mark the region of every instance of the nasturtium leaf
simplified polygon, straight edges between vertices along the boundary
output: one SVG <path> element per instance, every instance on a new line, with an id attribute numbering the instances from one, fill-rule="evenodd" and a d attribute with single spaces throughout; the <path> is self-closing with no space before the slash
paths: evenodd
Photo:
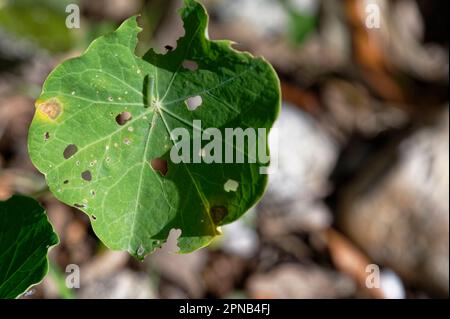
<path id="1" fill-rule="evenodd" d="M 58 244 L 58 238 L 51 225 L 43 208 L 35 200 L 23 196 L 15 195 L 8 200 L 0 202 L 0 299 L 12 299 L 17 297 L 29 289 L 29 287 L 40 282 L 48 272 L 48 265 L 47 254 L 50 247 Z"/>
<path id="2" fill-rule="evenodd" d="M 151 49 L 142 57 L 137 57 L 134 52 L 140 30 L 134 17 L 127 20 L 113 33 L 95 40 L 82 56 L 62 63 L 48 77 L 36 105 L 37 110 L 29 132 L 29 150 L 33 163 L 46 177 L 49 187 L 58 199 L 81 210 L 90 216 L 94 231 L 109 248 L 116 250 L 126 250 L 139 259 L 162 245 L 172 229 L 181 229 L 181 234 L 178 240 L 179 252 L 187 253 L 205 246 L 220 233 L 219 227 L 237 219 L 259 200 L 266 188 L 267 176 L 260 173 L 260 168 L 268 164 L 258 159 L 255 163 L 200 163 L 187 162 L 177 163 L 169 154 L 178 141 L 171 138 L 175 129 L 186 129 L 191 139 L 210 128 L 217 128 L 223 135 L 227 128 L 265 129 L 266 137 L 278 114 L 280 105 L 279 81 L 272 67 L 265 60 L 234 50 L 229 41 L 209 41 L 207 34 L 208 17 L 204 8 L 194 0 L 185 0 L 185 7 L 180 10 L 186 34 L 178 40 L 177 47 L 162 55 Z M 236 151 L 246 155 L 249 149 L 248 145 Z M 201 120 L 201 128 L 194 129 L 194 120 Z M 265 146 L 265 140 L 258 139 L 258 147 Z"/>

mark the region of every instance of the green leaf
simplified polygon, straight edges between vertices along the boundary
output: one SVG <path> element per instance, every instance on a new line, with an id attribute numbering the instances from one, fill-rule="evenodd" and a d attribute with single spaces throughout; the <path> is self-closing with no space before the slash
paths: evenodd
<path id="1" fill-rule="evenodd" d="M 312 33 L 316 30 L 318 22 L 318 17 L 312 12 L 305 12 L 300 10 L 293 5 L 292 1 L 283 0 L 281 3 L 289 17 L 289 34 L 291 39 L 294 44 L 302 45 L 309 38 Z"/>
<path id="2" fill-rule="evenodd" d="M 27 197 L 15 195 L 8 200 L 0 203 L 0 299 L 11 299 L 19 296 L 30 288 L 31 286 L 40 282 L 48 272 L 48 265 L 47 254 L 50 247 L 58 244 L 58 238 L 48 220 L 44 209 L 34 200 Z"/>
<path id="3" fill-rule="evenodd" d="M 303 44 L 309 37 L 317 27 L 317 17 L 312 15 L 306 14 L 300 13 L 302 12 L 289 11 L 290 19 L 290 34 L 292 41 L 296 44 Z"/>
<path id="4" fill-rule="evenodd" d="M 64 8 L 70 3 L 76 3 L 79 1 L 67 0 L 43 0 L 39 1 L 31 0 L 2 0 L 0 3 L 0 31 L 5 31 L 17 38 L 25 39 L 34 42 L 39 46 L 52 52 L 61 52 L 69 50 L 73 47 L 75 40 L 74 33 L 66 27 L 65 22 L 67 14 Z"/>
<path id="5" fill-rule="evenodd" d="M 269 131 L 279 112 L 280 102 L 279 81 L 272 67 L 265 60 L 232 50 L 230 41 L 211 41 L 206 37 L 208 19 L 205 9 L 195 1 L 185 0 L 185 6 L 181 11 L 186 35 L 179 40 L 175 49 L 164 55 L 150 51 L 141 58 L 134 55 L 139 29 L 135 18 L 128 19 L 113 33 L 95 40 L 81 57 L 66 61 L 52 72 L 44 84 L 43 91 L 36 103 L 37 110 L 29 132 L 29 150 L 33 163 L 46 176 L 49 187 L 58 199 L 81 210 L 90 216 L 94 231 L 110 249 L 126 250 L 139 259 L 164 244 L 171 229 L 181 229 L 178 245 L 181 253 L 191 252 L 209 244 L 214 237 L 220 234 L 219 226 L 236 220 L 258 201 L 266 188 L 267 176 L 260 174 L 261 162 L 237 164 L 174 163 L 169 156 L 173 143 L 170 133 L 176 128 L 186 128 L 193 135 L 192 120 L 202 120 L 202 128 L 217 128 L 224 132 L 225 128 L 264 128 Z M 194 110 L 188 109 L 186 102 L 189 98 L 201 96 L 202 104 Z M 199 69 L 193 70 L 194 61 Z"/>

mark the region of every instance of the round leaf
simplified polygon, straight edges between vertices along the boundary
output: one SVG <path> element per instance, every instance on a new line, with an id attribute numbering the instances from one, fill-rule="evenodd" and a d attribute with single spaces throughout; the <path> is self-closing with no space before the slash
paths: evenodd
<path id="1" fill-rule="evenodd" d="M 118 250 L 126 250 L 140 259 L 164 243 L 171 229 L 181 229 L 178 241 L 180 252 L 187 253 L 207 245 L 220 232 L 218 227 L 238 219 L 263 195 L 268 176 L 260 174 L 261 161 L 240 163 L 175 162 L 170 155 L 176 143 L 172 134 L 174 130 L 184 128 L 192 139 L 206 132 L 208 128 L 216 128 L 223 134 L 227 128 L 264 129 L 267 135 L 279 112 L 280 100 L 279 81 L 272 67 L 265 60 L 232 50 L 230 41 L 210 41 L 207 36 L 208 17 L 204 8 L 195 1 L 187 0 L 181 12 L 186 34 L 177 42 L 177 47 L 166 54 L 158 54 L 151 50 L 142 57 L 137 57 L 134 52 L 140 30 L 134 17 L 127 20 L 113 33 L 95 40 L 81 57 L 64 62 L 50 74 L 36 103 L 37 110 L 30 129 L 29 149 L 33 164 L 46 175 L 49 187 L 58 199 L 81 210 L 90 216 L 95 232 L 108 247 Z M 248 146 L 235 151 L 247 154 Z M 201 127 L 196 127 L 193 121 L 201 121 Z M 258 141 L 259 147 L 266 143 Z"/>

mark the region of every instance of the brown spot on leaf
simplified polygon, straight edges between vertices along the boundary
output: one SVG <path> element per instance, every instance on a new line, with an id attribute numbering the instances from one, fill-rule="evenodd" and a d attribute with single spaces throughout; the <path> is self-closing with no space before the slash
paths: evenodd
<path id="1" fill-rule="evenodd" d="M 129 112 L 124 111 L 116 116 L 116 120 L 117 124 L 121 125 L 122 126 L 126 124 L 126 123 L 132 119 L 132 114 Z"/>
<path id="2" fill-rule="evenodd" d="M 41 103 L 38 103 L 37 106 L 38 110 L 49 118 L 49 119 L 54 120 L 62 113 L 62 107 L 60 103 L 55 97 L 51 99 Z"/>
<path id="3" fill-rule="evenodd" d="M 168 169 L 168 165 L 166 160 L 159 158 L 154 158 L 156 159 L 152 159 L 151 163 L 150 163 L 153 170 L 158 172 L 163 176 L 165 176 L 167 173 Z"/>
<path id="4" fill-rule="evenodd" d="M 210 211 L 210 214 L 214 224 L 218 225 L 227 215 L 228 214 L 228 210 L 226 207 L 222 206 L 213 206 Z"/>
<path id="5" fill-rule="evenodd" d="M 91 181 L 92 179 L 92 175 L 90 171 L 88 170 L 81 173 L 81 175 L 82 179 L 86 181 Z"/>
<path id="6" fill-rule="evenodd" d="M 70 144 L 64 149 L 63 154 L 64 158 L 67 159 L 71 158 L 71 157 L 77 153 L 78 149 L 76 145 L 74 144 Z"/>

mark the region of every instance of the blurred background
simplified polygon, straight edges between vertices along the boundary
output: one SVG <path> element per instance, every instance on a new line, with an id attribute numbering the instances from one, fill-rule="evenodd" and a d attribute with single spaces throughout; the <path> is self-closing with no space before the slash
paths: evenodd
<path id="1" fill-rule="evenodd" d="M 262 201 L 239 221 L 223 228 L 224 234 L 209 247 L 188 255 L 176 255 L 176 233 L 164 247 L 141 263 L 124 253 L 108 251 L 95 236 L 84 214 L 55 200 L 46 189 L 43 176 L 34 169 L 27 154 L 27 131 L 34 112 L 34 102 L 48 73 L 65 59 L 80 55 L 93 39 L 116 28 L 126 18 L 140 12 L 140 24 L 144 27 L 137 53 L 142 54 L 151 46 L 164 53 L 166 45 L 174 46 L 184 30 L 176 11 L 181 1 L 163 0 L 0 0 L 0 200 L 6 199 L 14 193 L 28 194 L 42 201 L 62 243 L 51 250 L 51 270 L 44 282 L 30 290 L 23 298 L 418 298 L 449 297 L 449 213 L 448 0 L 202 0 L 210 12 L 210 39 L 228 38 L 236 42 L 235 47 L 264 57 L 273 64 L 282 82 L 283 106 L 278 123 L 278 143 L 272 141 L 278 152 L 278 170 L 271 176 L 267 192 Z M 71 3 L 79 4 L 81 12 L 80 29 L 65 28 L 66 6 Z M 81 288 L 69 289 L 65 286 L 66 268 L 70 263 L 81 267 Z M 368 28 L 371 12 L 374 7 L 380 10 L 379 28 Z M 369 288 L 377 269 L 376 264 L 380 271 L 380 288 Z"/>

